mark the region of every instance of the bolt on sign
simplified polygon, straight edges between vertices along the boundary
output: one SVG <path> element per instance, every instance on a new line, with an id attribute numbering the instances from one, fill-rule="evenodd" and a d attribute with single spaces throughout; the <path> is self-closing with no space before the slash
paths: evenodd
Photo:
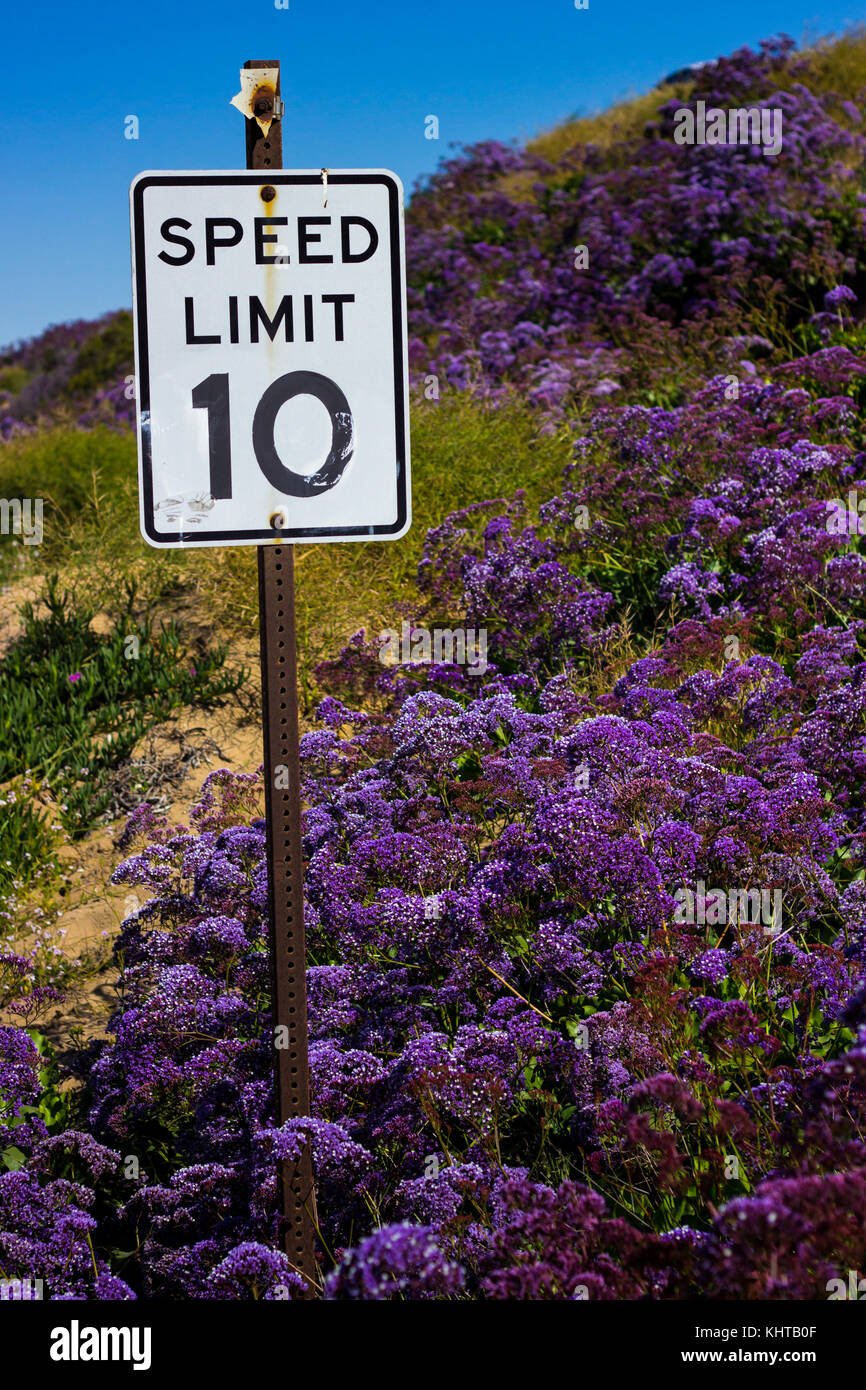
<path id="1" fill-rule="evenodd" d="M 307 171 L 144 172 L 130 189 L 136 348 L 141 530 L 146 540 L 156 547 L 395 539 L 410 526 L 408 395 L 403 189 L 397 176 L 383 169 Z"/>

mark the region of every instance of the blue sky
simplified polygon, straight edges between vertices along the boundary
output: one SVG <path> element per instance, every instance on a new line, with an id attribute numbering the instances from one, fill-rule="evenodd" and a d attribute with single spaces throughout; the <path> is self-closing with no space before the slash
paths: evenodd
<path id="1" fill-rule="evenodd" d="M 0 346 L 39 332 L 50 323 L 96 315 L 131 302 L 127 198 L 129 180 L 142 169 L 244 167 L 243 118 L 228 102 L 238 88 L 238 69 L 247 58 L 279 58 L 285 102 L 284 161 L 287 167 L 389 167 L 398 173 L 408 189 L 457 146 L 487 138 L 524 140 L 576 112 L 591 112 L 646 89 L 676 68 L 785 31 L 797 40 L 840 29 L 864 16 L 852 0 L 801 0 L 736 0 L 700 5 L 643 0 L 589 0 L 588 10 L 576 11 L 573 0 L 288 0 L 288 9 L 276 9 L 275 0 L 151 0 L 144 4 L 84 0 L 82 4 L 31 1 L 6 8 L 3 24 L 4 55 L 0 123 Z M 424 120 L 431 113 L 439 117 L 440 140 L 424 139 Z M 140 139 L 124 139 L 124 117 L 139 117 Z"/>

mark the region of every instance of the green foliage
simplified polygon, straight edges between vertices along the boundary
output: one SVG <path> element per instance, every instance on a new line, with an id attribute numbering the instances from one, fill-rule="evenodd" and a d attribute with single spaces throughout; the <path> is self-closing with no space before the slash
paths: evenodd
<path id="1" fill-rule="evenodd" d="M 29 373 L 23 366 L 9 366 L 0 371 L 0 392 L 5 391 L 14 396 L 18 394 L 29 379 Z"/>
<path id="2" fill-rule="evenodd" d="M 24 631 L 0 663 L 0 783 L 26 770 L 44 780 L 62 801 L 60 820 L 72 835 L 82 835 L 107 808 L 110 797 L 109 775 L 126 758 L 149 727 L 184 705 L 212 706 L 239 687 L 245 674 L 230 675 L 221 670 L 226 655 L 223 646 L 190 657 L 174 622 L 157 627 L 147 618 L 135 623 L 131 615 L 134 591 L 129 592 L 129 614 L 104 637 L 92 631 L 92 612 L 74 605 L 52 576 L 43 599 L 49 612 L 41 617 L 32 603 L 23 605 Z M 18 844 L 7 844 L 5 823 L 0 821 L 0 861 L 14 860 Z"/>
<path id="3" fill-rule="evenodd" d="M 841 35 L 824 37 L 812 46 L 808 47 L 805 54 L 808 70 L 806 75 L 798 73 L 795 80 L 803 82 L 816 92 L 834 92 L 844 100 L 861 101 L 866 89 L 866 25 L 856 24 Z"/>
<path id="4" fill-rule="evenodd" d="M 25 1153 L 14 1144 L 0 1151 L 0 1166 L 7 1171 L 16 1171 L 26 1165 L 27 1157 Z M 23 1119 L 27 1113 L 36 1113 L 36 1107 L 25 1106 L 20 1108 L 19 1113 Z"/>
<path id="5" fill-rule="evenodd" d="M 14 886 L 27 889 L 37 878 L 45 867 L 53 863 L 59 836 L 51 827 L 44 810 L 28 797 L 32 784 L 26 783 L 18 789 L 8 788 L 0 795 L 0 810 L 2 817 L 0 824 L 0 898 L 6 896 Z"/>
<path id="6" fill-rule="evenodd" d="M 53 1045 L 43 1034 L 34 1029 L 28 1029 L 29 1034 L 40 1057 L 38 1072 L 40 1091 L 38 1102 L 38 1111 L 50 1132 L 61 1132 L 67 1127 L 70 1117 L 70 1105 L 68 1095 L 61 1090 L 63 1075 Z"/>
<path id="7" fill-rule="evenodd" d="M 101 498 L 136 480 L 135 439 L 102 426 L 86 432 L 68 427 L 57 426 L 8 441 L 0 447 L 0 496 L 46 499 L 46 545 L 62 546 L 66 529 L 83 516 L 96 519 Z"/>
<path id="8" fill-rule="evenodd" d="M 129 564 L 131 536 L 137 543 L 135 502 L 136 450 L 134 438 L 102 426 L 87 432 L 68 427 L 57 426 L 8 441 L 0 447 L 0 497 L 43 500 L 43 537 L 39 556 L 45 564 L 62 563 L 87 537 L 82 558 L 86 558 L 95 545 L 117 556 L 122 553 Z M 6 579 L 14 572 L 16 560 L 34 563 L 36 546 L 24 544 L 21 536 L 0 535 L 0 575 Z"/>
<path id="9" fill-rule="evenodd" d="M 102 330 L 89 338 L 77 354 L 76 370 L 64 389 L 64 393 L 70 400 L 75 400 L 114 382 L 127 367 L 131 370 L 133 359 L 133 325 L 132 314 L 128 311 L 120 311 Z"/>

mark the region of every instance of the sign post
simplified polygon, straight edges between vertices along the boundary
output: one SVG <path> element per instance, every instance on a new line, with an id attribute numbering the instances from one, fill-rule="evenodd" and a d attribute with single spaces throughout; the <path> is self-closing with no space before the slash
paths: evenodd
<path id="1" fill-rule="evenodd" d="M 246 62 L 235 103 L 246 117 L 246 171 L 148 172 L 138 176 L 131 189 L 141 530 L 151 546 L 257 544 L 269 888 L 269 941 L 273 1007 L 277 1123 L 309 1115 L 309 1089 L 293 543 L 383 539 L 401 537 L 410 525 L 405 276 L 402 187 L 396 176 L 385 170 L 283 171 L 279 62 Z M 286 1253 L 314 1296 L 316 1207 L 309 1145 L 298 1162 L 278 1167 Z"/>
<path id="2" fill-rule="evenodd" d="M 297 676 L 294 561 L 292 545 L 258 546 L 259 617 L 263 734 L 263 763 L 266 803 L 269 906 L 269 942 L 273 1019 L 275 1030 L 277 1124 L 309 1114 L 309 1079 Z M 315 1193 L 310 1148 L 307 1144 L 297 1164 L 279 1163 L 278 1176 L 281 1208 L 285 1221 L 285 1252 L 307 1281 L 312 1295 L 315 1272 Z M 252 61 L 244 68 L 277 67 L 272 99 L 266 87 L 251 98 L 258 118 L 272 121 L 266 134 L 254 116 L 246 117 L 246 161 L 248 169 L 282 169 L 282 133 L 279 65 Z M 281 787 L 275 787 L 275 768 L 286 768 Z"/>

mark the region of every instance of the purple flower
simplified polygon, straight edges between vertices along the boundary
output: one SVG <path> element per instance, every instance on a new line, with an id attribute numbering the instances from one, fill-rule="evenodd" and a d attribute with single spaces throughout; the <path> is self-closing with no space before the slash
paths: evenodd
<path id="1" fill-rule="evenodd" d="M 857 303 L 857 297 L 853 291 L 847 286 L 842 285 L 834 288 L 827 292 L 824 296 L 824 301 L 825 307 L 829 310 L 838 309 L 843 303 Z"/>
<path id="2" fill-rule="evenodd" d="M 284 1253 L 253 1242 L 244 1242 L 230 1250 L 208 1275 L 208 1282 L 213 1290 L 213 1296 L 220 1298 L 278 1300 L 302 1296 L 307 1288 L 306 1281 L 294 1269 Z"/>
<path id="3" fill-rule="evenodd" d="M 364 1239 L 357 1248 L 347 1252 L 326 1282 L 325 1298 L 329 1300 L 351 1299 L 384 1300 L 446 1298 L 458 1295 L 463 1283 L 463 1274 L 458 1264 L 446 1258 L 437 1244 L 433 1228 L 403 1222 L 387 1226 Z"/>

